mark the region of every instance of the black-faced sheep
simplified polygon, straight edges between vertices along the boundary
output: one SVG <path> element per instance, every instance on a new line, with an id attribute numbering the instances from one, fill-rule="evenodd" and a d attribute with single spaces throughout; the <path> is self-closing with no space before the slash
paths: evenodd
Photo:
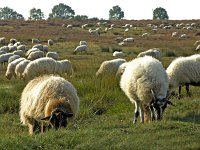
<path id="1" fill-rule="evenodd" d="M 41 124 L 41 132 L 45 132 L 45 127 L 49 127 L 57 129 L 62 127 L 66 127 L 68 122 L 68 118 L 74 117 L 76 116 L 78 111 L 79 111 L 79 105 L 80 101 L 75 88 L 74 87 L 71 83 L 67 81 L 63 78 L 56 76 L 44 76 L 33 79 L 29 82 L 24 89 L 21 96 L 20 109 L 20 119 L 23 124 L 28 126 L 29 130 L 29 133 L 32 134 L 36 131 L 38 123 L 39 124 Z"/>
<path id="2" fill-rule="evenodd" d="M 158 121 L 162 118 L 162 114 L 164 110 L 169 102 L 167 98 L 168 82 L 168 80 L 166 72 L 161 63 L 156 59 L 150 56 L 146 56 L 144 57 L 136 58 L 128 63 L 123 74 L 122 74 L 120 82 L 120 86 L 123 91 L 130 100 L 131 102 L 135 104 L 135 110 L 133 123 L 135 124 L 139 115 L 140 115 L 141 120 L 141 124 L 142 123 L 153 120 L 154 116 Z"/>

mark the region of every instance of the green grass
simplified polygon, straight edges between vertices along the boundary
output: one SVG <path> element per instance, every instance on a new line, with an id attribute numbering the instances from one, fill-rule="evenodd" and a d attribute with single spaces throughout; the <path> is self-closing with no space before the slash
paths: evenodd
<path id="1" fill-rule="evenodd" d="M 0 66 L 0 149 L 4 150 L 34 150 L 42 149 L 46 150 L 65 149 L 79 149 L 96 150 L 103 149 L 124 149 L 159 150 L 172 149 L 177 150 L 200 149 L 200 108 L 199 87 L 191 87 L 192 96 L 187 98 L 185 89 L 182 90 L 182 99 L 178 100 L 175 96 L 171 99 L 175 106 L 169 106 L 164 113 L 163 121 L 141 124 L 139 122 L 135 125 L 132 124 L 134 106 L 125 95 L 119 87 L 119 78 L 103 77 L 105 78 L 96 78 L 95 74 L 101 63 L 105 60 L 113 59 L 112 52 L 101 52 L 101 46 L 105 46 L 110 48 L 115 47 L 115 36 L 113 33 L 125 34 L 122 29 L 116 29 L 116 31 L 105 33 L 98 38 L 88 35 L 88 32 L 80 32 L 82 29 L 77 29 L 64 31 L 55 26 L 55 30 L 51 28 L 46 27 L 45 30 L 51 30 L 55 34 L 53 38 L 58 39 L 57 44 L 49 48 L 52 51 L 58 51 L 61 59 L 69 59 L 72 63 L 75 69 L 75 76 L 72 78 L 65 77 L 74 85 L 80 98 L 80 111 L 76 119 L 70 122 L 66 129 L 60 129 L 56 131 L 52 129 L 43 134 L 36 134 L 31 137 L 28 133 L 28 127 L 20 125 L 19 114 L 20 97 L 22 92 L 28 81 L 24 81 L 17 79 L 13 79 L 9 81 L 4 77 L 5 71 L 5 67 Z M 178 39 L 171 39 L 169 31 L 161 30 L 161 33 L 168 35 L 159 37 L 157 33 L 150 38 L 140 38 L 141 33 L 146 32 L 146 24 L 141 21 L 144 25 L 136 30 L 132 30 L 127 35 L 135 37 L 136 41 L 132 44 L 122 47 L 123 51 L 126 55 L 123 59 L 130 60 L 136 57 L 139 52 L 155 47 L 160 48 L 163 53 L 162 62 L 165 69 L 175 57 L 184 55 L 185 56 L 193 54 L 192 48 L 192 44 L 196 39 L 195 37 L 182 41 Z M 74 48 L 79 44 L 79 40 L 87 40 L 89 49 L 87 53 L 72 55 Z M 20 29 L 25 31 L 20 34 L 13 32 L 17 39 L 21 39 L 26 42 L 30 35 L 30 27 L 35 32 L 34 28 L 27 23 L 26 30 L 22 27 Z M 47 38 L 54 35 L 49 32 L 44 32 L 48 34 L 41 37 Z M 48 26 L 45 22 L 39 26 Z M 82 34 L 77 34 L 78 31 Z M 11 23 L 14 27 L 16 25 Z"/>

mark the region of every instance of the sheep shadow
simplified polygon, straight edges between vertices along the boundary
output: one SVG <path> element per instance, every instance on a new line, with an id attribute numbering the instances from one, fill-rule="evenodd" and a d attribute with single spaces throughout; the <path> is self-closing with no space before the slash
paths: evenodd
<path id="1" fill-rule="evenodd" d="M 172 117 L 172 120 L 186 122 L 188 122 L 196 124 L 200 124 L 200 114 L 190 113 L 186 116 L 181 118 L 179 117 Z"/>

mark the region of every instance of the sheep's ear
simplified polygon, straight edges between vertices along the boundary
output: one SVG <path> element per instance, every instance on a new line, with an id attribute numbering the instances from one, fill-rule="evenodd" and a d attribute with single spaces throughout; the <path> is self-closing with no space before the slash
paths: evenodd
<path id="1" fill-rule="evenodd" d="M 52 116 L 48 116 L 41 119 L 42 120 L 48 121 L 51 117 Z"/>

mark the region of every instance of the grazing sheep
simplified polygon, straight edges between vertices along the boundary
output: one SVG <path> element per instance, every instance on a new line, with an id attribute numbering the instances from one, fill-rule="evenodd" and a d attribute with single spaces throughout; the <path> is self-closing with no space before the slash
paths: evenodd
<path id="1" fill-rule="evenodd" d="M 0 52 L 1 51 L 9 52 L 9 47 L 8 46 L 4 46 L 0 48 Z"/>
<path id="2" fill-rule="evenodd" d="M 81 46 L 77 46 L 74 51 L 74 55 L 75 54 L 78 52 L 88 51 L 87 50 L 87 45 L 79 45 Z"/>
<path id="3" fill-rule="evenodd" d="M 68 27 L 66 28 L 72 29 L 73 25 L 72 24 L 70 24 L 66 26 Z"/>
<path id="4" fill-rule="evenodd" d="M 5 52 L 7 51 L 0 50 L 0 55 L 7 53 Z"/>
<path id="5" fill-rule="evenodd" d="M 200 44 L 200 40 L 197 40 L 194 44 L 194 46 L 199 45 Z"/>
<path id="6" fill-rule="evenodd" d="M 49 52 L 48 51 L 48 46 L 47 45 L 43 45 L 43 47 L 42 51 L 45 53 Z"/>
<path id="7" fill-rule="evenodd" d="M 84 29 L 89 26 L 87 25 L 89 24 L 84 24 L 81 26 L 83 30 Z"/>
<path id="8" fill-rule="evenodd" d="M 187 95 L 190 95 L 189 90 L 189 85 L 198 86 L 200 85 L 200 54 L 195 54 L 197 55 L 193 55 L 186 57 L 179 57 L 172 61 L 171 63 L 166 70 L 169 80 L 169 89 L 172 90 L 178 87 L 179 87 L 178 98 L 180 99 L 181 90 L 181 86 L 187 85 L 186 86 Z"/>
<path id="9" fill-rule="evenodd" d="M 117 71 L 116 76 L 121 76 L 123 74 L 128 63 L 129 62 L 124 62 L 126 63 L 122 63 L 119 67 Z"/>
<path id="10" fill-rule="evenodd" d="M 178 32 L 173 32 L 171 36 L 174 37 L 178 37 Z"/>
<path id="11" fill-rule="evenodd" d="M 124 59 L 117 58 L 119 59 L 114 59 L 106 61 L 103 62 L 100 66 L 100 67 L 96 73 L 96 76 L 104 76 L 109 75 L 114 77 L 115 76 L 120 65 L 126 62 L 126 60 Z"/>
<path id="12" fill-rule="evenodd" d="M 50 46 L 54 45 L 54 41 L 51 39 L 49 39 L 48 42 L 48 46 Z"/>
<path id="13" fill-rule="evenodd" d="M 67 81 L 63 78 L 56 76 L 44 76 L 33 79 L 29 82 L 24 89 L 21 96 L 20 109 L 19 116 L 20 114 L 20 119 L 23 124 L 28 126 L 29 130 L 29 134 L 33 134 L 36 130 L 38 126 L 38 124 L 41 124 L 41 130 L 42 134 L 45 130 L 45 127 L 49 127 L 57 129 L 62 127 L 66 127 L 68 122 L 68 118 L 75 117 L 77 114 L 79 110 L 79 105 L 80 101 L 75 88 L 74 87 L 69 81 Z"/>
<path id="14" fill-rule="evenodd" d="M 135 104 L 135 110 L 133 122 L 135 124 L 139 115 L 140 115 L 141 120 L 141 124 L 142 123 L 153 120 L 155 116 L 157 118 L 156 119 L 160 120 L 163 112 L 166 107 L 168 102 L 167 97 L 168 84 L 168 80 L 166 72 L 161 63 L 156 59 L 150 56 L 147 56 L 143 57 L 137 58 L 128 63 L 123 74 L 122 74 L 120 82 L 120 86 L 123 91 L 130 100 L 131 102 Z"/>
<path id="15" fill-rule="evenodd" d="M 153 49 L 150 49 L 146 51 L 139 53 L 137 57 L 142 57 L 147 56 L 145 55 L 151 56 L 159 60 L 160 60 L 161 56 L 161 54 L 160 49 L 156 48 L 151 48 Z"/>
<path id="16" fill-rule="evenodd" d="M 46 57 L 50 57 L 54 59 L 54 60 L 58 60 L 59 58 L 59 56 L 57 52 L 47 52 Z"/>
<path id="17" fill-rule="evenodd" d="M 8 64 L 15 60 L 19 58 L 22 58 L 18 55 L 14 55 L 16 54 L 12 55 L 13 56 L 9 57 L 8 62 Z"/>
<path id="18" fill-rule="evenodd" d="M 54 74 L 57 68 L 56 69 L 57 65 L 57 64 L 56 60 L 53 59 L 48 57 L 42 57 L 30 62 L 26 67 L 22 75 L 24 79 L 29 79 L 33 77 L 39 76 L 45 74 Z"/>
<path id="19" fill-rule="evenodd" d="M 26 59 L 24 59 L 24 60 L 18 63 L 15 68 L 15 72 L 16 76 L 17 76 L 21 79 L 24 77 L 22 75 L 26 67 L 31 61 Z"/>
<path id="20" fill-rule="evenodd" d="M 17 50 L 17 46 L 13 46 L 15 45 L 11 46 L 7 46 L 9 47 L 9 52 L 13 52 L 13 51 Z"/>
<path id="21" fill-rule="evenodd" d="M 32 40 L 32 44 L 39 43 L 40 43 L 40 40 L 38 39 L 33 38 Z"/>
<path id="22" fill-rule="evenodd" d="M 87 42 L 85 41 L 80 41 L 79 45 L 86 45 L 87 47 Z"/>
<path id="23" fill-rule="evenodd" d="M 66 60 L 63 60 L 57 61 L 57 65 L 55 73 L 56 73 L 60 75 L 64 73 L 65 73 L 71 77 L 73 76 L 74 71 L 72 65 L 70 61 L 65 59 Z"/>
<path id="24" fill-rule="evenodd" d="M 15 50 L 17 51 L 13 51 L 13 54 L 21 56 L 21 57 L 24 56 L 24 52 L 21 50 Z"/>
<path id="25" fill-rule="evenodd" d="M 113 53 L 114 58 L 115 57 L 123 57 L 124 56 L 123 52 L 115 51 Z"/>
<path id="26" fill-rule="evenodd" d="M 122 41 L 125 42 L 129 43 L 134 42 L 134 38 L 130 37 L 131 38 L 126 38 Z"/>
<path id="27" fill-rule="evenodd" d="M 13 77 L 12 76 L 16 77 L 15 70 L 16 65 L 22 61 L 26 59 L 24 58 L 20 58 L 18 59 L 17 59 L 8 64 L 7 69 L 5 75 L 8 80 L 9 80 Z"/>
<path id="28" fill-rule="evenodd" d="M 13 45 L 18 41 L 14 38 L 11 38 L 10 41 L 10 43 L 14 44 Z"/>
<path id="29" fill-rule="evenodd" d="M 0 44 L 5 44 L 6 42 L 6 38 L 5 37 L 1 37 L 0 40 Z"/>
<path id="30" fill-rule="evenodd" d="M 12 53 L 8 53 L 0 55 L 0 63 L 5 64 L 7 61 L 8 63 L 9 58 L 15 54 Z"/>
<path id="31" fill-rule="evenodd" d="M 43 45 L 41 44 L 37 44 L 31 47 L 33 48 L 31 49 L 35 48 L 40 49 L 38 50 L 43 51 Z"/>
<path id="32" fill-rule="evenodd" d="M 144 33 L 143 32 L 142 37 L 147 37 L 151 34 L 147 33 Z"/>
<path id="33" fill-rule="evenodd" d="M 196 51 L 199 51 L 200 49 L 200 44 L 196 47 Z"/>
<path id="34" fill-rule="evenodd" d="M 27 59 L 30 60 L 34 60 L 39 58 L 44 57 L 44 52 L 42 51 L 33 51 L 35 52 L 31 52 L 28 56 Z"/>
<path id="35" fill-rule="evenodd" d="M 21 51 L 26 52 L 26 45 L 19 45 L 18 47 L 17 45 L 17 50 L 23 50 Z"/>
<path id="36" fill-rule="evenodd" d="M 29 49 L 26 53 L 25 56 L 28 57 L 31 53 L 36 51 L 40 51 L 40 49 L 36 48 L 31 48 L 33 49 Z"/>
<path id="37" fill-rule="evenodd" d="M 99 36 L 100 34 L 98 29 L 90 29 L 88 30 L 90 34 L 94 35 Z"/>

